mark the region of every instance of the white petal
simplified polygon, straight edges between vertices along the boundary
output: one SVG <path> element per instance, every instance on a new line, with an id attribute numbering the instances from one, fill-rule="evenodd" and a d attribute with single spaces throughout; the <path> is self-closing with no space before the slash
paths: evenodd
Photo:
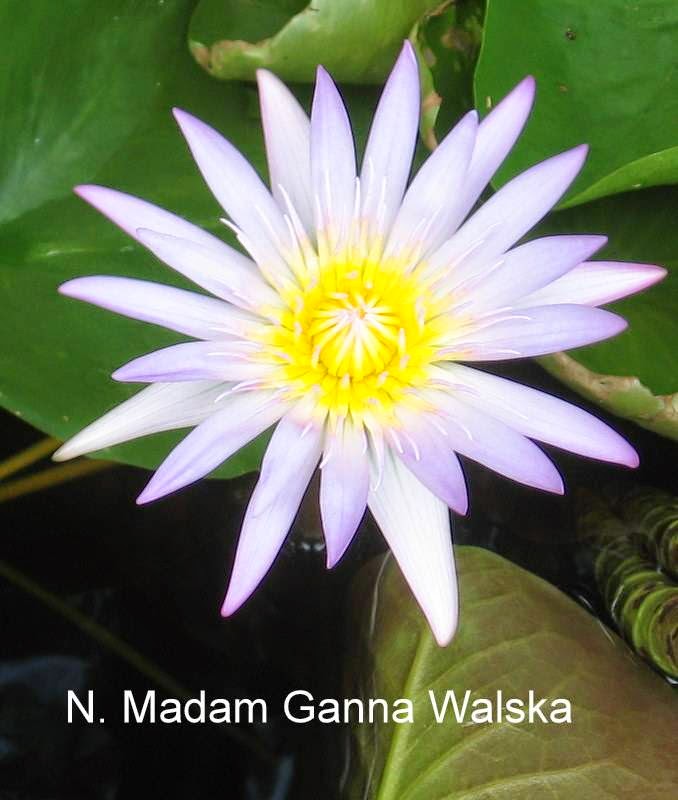
<path id="1" fill-rule="evenodd" d="M 318 67 L 311 117 L 311 160 L 312 182 L 316 211 L 316 225 L 319 237 L 324 237 L 333 250 L 340 249 L 348 240 L 354 209 L 356 176 L 354 143 L 349 119 L 342 99 L 330 76 L 322 67 Z"/>
<path id="2" fill-rule="evenodd" d="M 552 304 L 579 304 L 597 306 L 611 302 L 643 290 L 663 279 L 667 273 L 665 269 L 654 265 L 619 262 L 596 261 L 583 263 L 550 284 L 521 299 L 517 306 L 523 307 Z"/>
<path id="3" fill-rule="evenodd" d="M 361 215 L 374 225 L 378 219 L 381 233 L 388 231 L 401 203 L 409 175 L 417 137 L 420 105 L 420 91 L 417 59 L 411 44 L 407 41 L 386 83 L 373 120 L 365 150 L 360 176 L 361 194 Z"/>
<path id="4" fill-rule="evenodd" d="M 162 326 L 199 339 L 223 338 L 229 335 L 242 335 L 256 323 L 257 319 L 220 300 L 184 290 L 156 283 L 114 276 L 91 276 L 69 280 L 60 286 L 58 291 L 63 295 L 88 302 L 98 306 L 132 318 Z"/>
<path id="5" fill-rule="evenodd" d="M 391 232 L 386 252 L 396 256 L 403 250 L 420 248 L 422 256 L 432 252 L 453 234 L 466 213 L 463 208 L 463 189 L 466 177 L 466 171 L 472 155 L 477 129 L 477 113 L 473 111 L 467 114 L 444 139 L 419 169 L 406 193 Z"/>
<path id="6" fill-rule="evenodd" d="M 271 392 L 247 392 L 227 396 L 218 412 L 214 413 L 198 426 L 176 446 L 159 467 L 137 500 L 139 504 L 148 503 L 186 486 L 209 474 L 227 459 L 276 422 L 285 411 L 285 406 L 273 398 Z"/>
<path id="7" fill-rule="evenodd" d="M 263 460 L 260 477 L 248 506 L 236 553 L 231 579 L 221 613 L 226 617 L 238 609 L 256 588 L 270 567 L 288 533 L 320 456 L 322 444 L 322 428 L 314 426 L 308 429 L 301 427 L 297 420 L 289 415 L 281 420 L 274 432 Z"/>
<path id="8" fill-rule="evenodd" d="M 462 293 L 465 309 L 488 310 L 511 306 L 519 299 L 547 285 L 572 269 L 605 245 L 607 239 L 603 236 L 551 236 L 534 240 L 514 248 L 478 274 L 477 279 L 465 283 Z M 453 270 L 449 278 L 450 291 L 454 293 L 455 275 Z"/>
<path id="9" fill-rule="evenodd" d="M 160 233 L 184 238 L 221 253 L 226 249 L 235 259 L 245 258 L 216 237 L 208 233 L 201 228 L 188 222 L 182 218 L 146 201 L 119 191 L 96 185 L 79 185 L 73 191 L 124 230 L 128 235 L 138 240 L 138 229 L 149 229 Z"/>
<path id="10" fill-rule="evenodd" d="M 116 370 L 111 376 L 116 380 L 126 382 L 164 382 L 209 380 L 228 382 L 254 381 L 265 377 L 275 368 L 253 358 L 255 351 L 249 342 L 229 341 L 202 341 L 178 344 L 158 350 L 137 358 Z"/>
<path id="11" fill-rule="evenodd" d="M 511 479 L 542 490 L 562 494 L 564 490 L 562 480 L 555 466 L 539 447 L 512 428 L 475 407 L 473 399 L 463 400 L 441 392 L 432 402 L 437 405 L 444 416 L 444 424 L 450 447 L 459 453 L 468 457 Z"/>
<path id="12" fill-rule="evenodd" d="M 448 440 L 430 421 L 428 416 L 400 408 L 397 415 L 402 424 L 402 429 L 394 432 L 397 437 L 397 455 L 414 475 L 431 491 L 457 513 L 466 514 L 468 509 L 468 499 L 465 481 L 461 466 Z"/>
<path id="13" fill-rule="evenodd" d="M 368 505 L 426 618 L 439 645 L 444 646 L 450 642 L 456 630 L 458 615 L 457 583 L 453 555 L 448 507 L 424 487 L 393 454 L 387 451 L 378 488 L 370 492 Z"/>
<path id="14" fill-rule="evenodd" d="M 451 364 L 436 372 L 436 376 L 448 381 L 452 387 L 464 387 L 469 390 L 468 402 L 478 409 L 505 423 L 524 435 L 588 457 L 637 467 L 638 457 L 632 447 L 618 434 L 597 418 L 581 409 L 555 397 L 509 380 L 457 364 Z"/>
<path id="15" fill-rule="evenodd" d="M 537 356 L 578 347 L 606 339 L 618 334 L 627 327 L 626 320 L 605 310 L 577 305 L 547 305 L 547 306 L 513 309 L 471 323 L 470 330 L 457 338 L 449 347 L 449 351 L 457 354 L 460 360 L 475 361 L 503 360 L 512 358 Z"/>
<path id="16" fill-rule="evenodd" d="M 265 313 L 267 307 L 279 308 L 282 304 L 279 295 L 263 280 L 252 261 L 226 245 L 207 247 L 190 240 L 149 230 L 139 229 L 137 233 L 139 240 L 160 259 L 174 269 L 219 298 L 256 313 Z"/>
<path id="17" fill-rule="evenodd" d="M 327 551 L 327 565 L 330 569 L 340 560 L 350 543 L 360 523 L 366 507 L 369 484 L 369 466 L 366 448 L 367 443 L 364 431 L 346 423 L 330 440 L 330 452 L 325 454 L 326 460 L 321 469 L 320 506 Z"/>
<path id="18" fill-rule="evenodd" d="M 175 384 L 158 383 L 145 388 L 92 423 L 66 442 L 52 457 L 57 461 L 62 461 L 154 433 L 197 425 L 222 407 L 216 400 L 225 392 L 225 384 L 212 381 L 200 381 L 191 383 Z"/>
<path id="19" fill-rule="evenodd" d="M 291 243 L 288 230 L 280 209 L 254 169 L 239 151 L 212 128 L 186 112 L 175 109 L 174 114 L 202 174 L 211 191 L 229 216 L 245 236 L 241 241 L 267 275 L 276 275 L 281 279 L 289 279 L 290 273 L 282 254 L 289 252 Z"/>
<path id="20" fill-rule="evenodd" d="M 310 147 L 310 120 L 293 94 L 275 75 L 262 68 L 256 72 L 272 194 L 281 208 L 287 210 L 286 193 L 309 234 L 313 229 L 313 206 L 311 186 Z"/>
<path id="21" fill-rule="evenodd" d="M 463 214 L 468 213 L 494 174 L 506 157 L 519 137 L 533 105 L 535 90 L 535 80 L 529 75 L 515 87 L 480 123 L 471 161 L 464 185 Z"/>
<path id="22" fill-rule="evenodd" d="M 453 237 L 439 248 L 430 259 L 430 270 L 456 269 L 459 279 L 473 273 L 512 246 L 540 220 L 559 200 L 582 167 L 587 153 L 587 146 L 579 146 L 533 166 L 507 183 L 472 215 Z"/>

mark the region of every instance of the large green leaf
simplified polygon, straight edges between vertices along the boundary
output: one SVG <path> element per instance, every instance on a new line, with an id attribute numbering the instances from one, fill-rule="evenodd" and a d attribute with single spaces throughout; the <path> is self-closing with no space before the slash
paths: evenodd
<path id="1" fill-rule="evenodd" d="M 572 204 L 620 191 L 675 182 L 678 178 L 678 62 L 675 56 L 678 39 L 678 4 L 673 0 L 582 2 L 578 0 L 488 0 L 482 49 L 475 77 L 477 107 L 487 109 L 528 73 L 536 76 L 538 86 L 537 103 L 523 137 L 496 178 L 496 186 L 531 164 L 583 141 L 591 145 L 590 157 L 567 202 Z"/>
<path id="2" fill-rule="evenodd" d="M 50 434 L 64 439 L 135 391 L 110 380 L 110 371 L 130 358 L 177 340 L 171 333 L 63 298 L 55 291 L 61 282 L 83 273 L 128 275 L 182 285 L 180 279 L 70 192 L 73 185 L 82 182 L 102 183 L 145 197 L 213 230 L 226 231 L 218 222 L 221 211 L 203 183 L 171 115 L 171 106 L 180 105 L 222 130 L 263 173 L 265 163 L 256 92 L 251 86 L 215 82 L 196 66 L 185 47 L 186 31 L 193 4 L 190 0 L 165 0 L 155 3 L 133 0 L 35 2 L 29 15 L 18 0 L 2 5 L 2 125 L 0 133 L 0 291 L 2 295 L 0 370 L 0 404 Z M 178 435 L 168 433 L 103 452 L 103 456 L 145 466 L 156 466 Z M 350 92 L 349 101 L 362 139 L 375 99 L 374 91 L 365 89 Z M 219 474 L 232 475 L 257 467 L 260 445 L 237 453 Z"/>
<path id="3" fill-rule="evenodd" d="M 668 685 L 633 657 L 619 639 L 557 589 L 498 556 L 474 547 L 457 547 L 461 592 L 461 625 L 450 647 L 438 648 L 394 561 L 380 567 L 373 563 L 361 577 L 355 599 L 355 651 L 347 661 L 349 697 L 412 700 L 414 722 L 354 725 L 355 755 L 349 797 L 364 800 L 582 800 L 665 800 L 678 795 L 678 762 L 675 757 L 675 739 L 678 728 L 678 701 Z M 537 698 L 553 699 L 566 697 L 572 704 L 572 722 L 471 722 L 469 710 L 464 723 L 457 723 L 450 709 L 444 723 L 436 723 L 428 691 L 432 690 L 440 707 L 448 690 L 454 691 L 459 705 L 468 689 L 471 703 L 481 698 L 495 699 L 499 690 L 505 698 L 527 699 L 531 689 Z"/>
<path id="4" fill-rule="evenodd" d="M 670 437 L 678 438 L 678 355 L 674 344 L 678 331 L 678 277 L 678 238 L 674 221 L 678 212 L 678 192 L 672 189 L 631 193 L 583 206 L 585 202 L 610 195 L 678 181 L 678 146 L 678 140 L 676 91 L 669 98 L 655 98 L 667 84 L 678 88 L 678 71 L 667 41 L 675 41 L 678 18 L 675 4 L 653 2 L 643 5 L 612 2 L 603 5 L 568 2 L 560 4 L 528 0 L 511 4 L 488 0 L 485 27 L 481 29 L 482 9 L 477 0 L 464 0 L 426 18 L 415 30 L 426 88 L 423 133 L 428 146 L 435 146 L 434 126 L 443 134 L 471 104 L 468 98 L 479 33 L 483 34 L 481 55 L 475 75 L 476 104 L 484 112 L 529 71 L 538 78 L 537 101 L 525 133 L 495 180 L 499 186 L 519 170 L 585 139 L 593 143 L 591 154 L 574 195 L 564 205 L 579 205 L 569 213 L 550 214 L 540 232 L 592 232 L 609 234 L 610 246 L 596 257 L 659 263 L 673 272 L 660 286 L 613 306 L 630 321 L 630 329 L 621 336 L 571 354 L 560 354 L 542 359 L 543 365 L 568 385 L 610 411 Z M 653 59 L 645 59 L 637 45 L 622 47 L 622 41 L 652 41 Z M 592 69 L 603 55 L 615 68 Z M 648 113 L 633 115 L 632 109 L 647 102 Z"/>
<path id="5" fill-rule="evenodd" d="M 411 28 L 426 12 L 440 5 L 440 0 L 318 0 L 310 3 L 299 0 L 266 0 L 260 3 L 249 0 L 200 0 L 192 19 L 189 35 L 191 50 L 199 63 L 212 74 L 223 79 L 252 79 L 257 68 L 267 67 L 289 81 L 308 81 L 313 78 L 317 64 L 322 64 L 340 81 L 355 83 L 378 83 L 385 77 Z"/>
<path id="6" fill-rule="evenodd" d="M 664 281 L 644 292 L 614 304 L 612 309 L 629 320 L 629 329 L 613 339 L 563 355 L 545 357 L 541 362 L 546 368 L 573 388 L 610 411 L 670 437 L 678 439 L 678 296 L 678 232 L 675 221 L 678 215 L 678 189 L 666 186 L 602 199 L 586 205 L 558 212 L 548 217 L 537 233 L 606 233 L 610 243 L 597 257 L 660 264 L 670 271 Z"/>
<path id="7" fill-rule="evenodd" d="M 214 85 L 193 63 L 182 47 L 192 2 L 184 0 L 152 4 L 131 0 L 111 0 L 93 5 L 82 0 L 33 3 L 31 15 L 23 13 L 23 5 L 15 0 L 2 6 L 8 18 L 16 22 L 4 25 L 3 57 L 16 67 L 2 75 L 10 84 L 3 93 L 4 117 L 11 123 L 3 129 L 0 153 L 3 205 L 0 215 L 0 285 L 3 295 L 0 335 L 6 344 L 0 357 L 0 403 L 52 435 L 65 438 L 132 392 L 110 381 L 110 369 L 131 356 L 176 340 L 171 334 L 66 300 L 55 292 L 60 282 L 79 274 L 106 273 L 154 278 L 176 283 L 176 277 L 70 193 L 73 185 L 87 180 L 122 188 L 179 211 L 196 222 L 215 226 L 219 210 L 201 181 L 171 118 L 171 106 L 181 105 L 222 128 L 261 168 L 263 161 L 252 92 L 244 87 Z M 102 455 L 147 466 L 156 464 L 176 436 L 168 435 L 118 448 Z M 244 451 L 226 469 L 234 475 L 256 464 L 256 453 Z M 78 48 L 63 45 L 79 41 Z"/>

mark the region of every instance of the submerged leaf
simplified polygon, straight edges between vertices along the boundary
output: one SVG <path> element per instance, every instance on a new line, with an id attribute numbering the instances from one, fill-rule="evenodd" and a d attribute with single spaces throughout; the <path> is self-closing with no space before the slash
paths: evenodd
<path id="1" fill-rule="evenodd" d="M 437 647 L 394 562 L 371 564 L 362 575 L 354 600 L 360 631 L 348 668 L 347 697 L 412 699 L 414 722 L 354 725 L 355 755 L 349 797 L 370 800 L 491 800 L 507 798 L 599 800 L 603 798 L 661 800 L 678 794 L 678 769 L 674 745 L 678 704 L 668 685 L 633 657 L 620 640 L 557 589 L 494 554 L 473 547 L 456 547 L 461 591 L 461 625 L 456 637 L 448 648 Z M 448 690 L 454 690 L 460 705 L 468 689 L 471 699 L 504 697 L 527 700 L 529 691 L 549 701 L 564 697 L 572 703 L 572 722 L 495 722 L 487 724 L 457 722 L 450 707 L 444 721 L 437 724 L 428 691 L 432 691 L 440 707 Z"/>

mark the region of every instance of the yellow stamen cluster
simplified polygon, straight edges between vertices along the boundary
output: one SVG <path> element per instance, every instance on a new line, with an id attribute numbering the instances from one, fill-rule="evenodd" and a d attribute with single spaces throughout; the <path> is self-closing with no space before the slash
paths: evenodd
<path id="1" fill-rule="evenodd" d="M 290 398 L 299 398 L 315 394 L 318 409 L 338 417 L 349 414 L 358 422 L 370 415 L 390 415 L 394 405 L 406 399 L 409 389 L 423 385 L 448 323 L 435 299 L 416 271 L 408 273 L 398 261 L 364 261 L 358 264 L 348 258 L 331 260 L 304 286 L 285 291 L 286 308 L 277 324 L 267 329 L 267 354 L 274 353 L 279 365 L 272 382 Z"/>

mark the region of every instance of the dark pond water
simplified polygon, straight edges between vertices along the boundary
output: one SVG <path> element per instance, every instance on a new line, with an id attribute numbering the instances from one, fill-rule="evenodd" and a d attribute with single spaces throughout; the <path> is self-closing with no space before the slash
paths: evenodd
<path id="1" fill-rule="evenodd" d="M 353 575 L 362 563 L 385 547 L 374 527 L 367 523 L 339 568 L 326 573 L 315 504 L 307 502 L 284 549 L 264 585 L 240 613 L 226 622 L 217 615 L 244 507 L 254 480 L 250 475 L 229 483 L 204 482 L 152 506 L 138 509 L 133 500 L 145 482 L 147 473 L 133 468 L 118 468 L 3 505 L 1 558 L 100 623 L 149 658 L 191 692 L 202 688 L 217 697 L 264 697 L 273 713 L 289 691 L 303 686 L 317 697 L 341 696 L 341 670 L 351 633 L 346 620 L 346 601 Z M 324 725 L 294 725 L 275 715 L 264 728 L 247 728 L 263 755 L 229 737 L 227 726 L 123 725 L 121 717 L 121 690 L 156 688 L 150 679 L 34 597 L 0 578 L 1 635 L 0 688 L 0 798 L 113 798 L 152 797 L 269 799 L 335 797 L 346 754 L 346 729 Z M 613 424 L 639 448 L 643 465 L 635 473 L 556 453 L 570 493 L 562 499 L 526 490 L 467 462 L 472 501 L 472 515 L 456 522 L 456 540 L 491 548 L 598 607 L 575 541 L 573 499 L 578 488 L 626 492 L 639 483 L 678 492 L 672 461 L 676 445 L 615 419 Z M 65 725 L 65 688 L 93 689 L 104 726 Z M 37 440 L 40 434 L 5 413 L 0 418 L 2 458 Z M 520 365 L 504 373 L 563 395 L 564 390 L 533 365 Z"/>

